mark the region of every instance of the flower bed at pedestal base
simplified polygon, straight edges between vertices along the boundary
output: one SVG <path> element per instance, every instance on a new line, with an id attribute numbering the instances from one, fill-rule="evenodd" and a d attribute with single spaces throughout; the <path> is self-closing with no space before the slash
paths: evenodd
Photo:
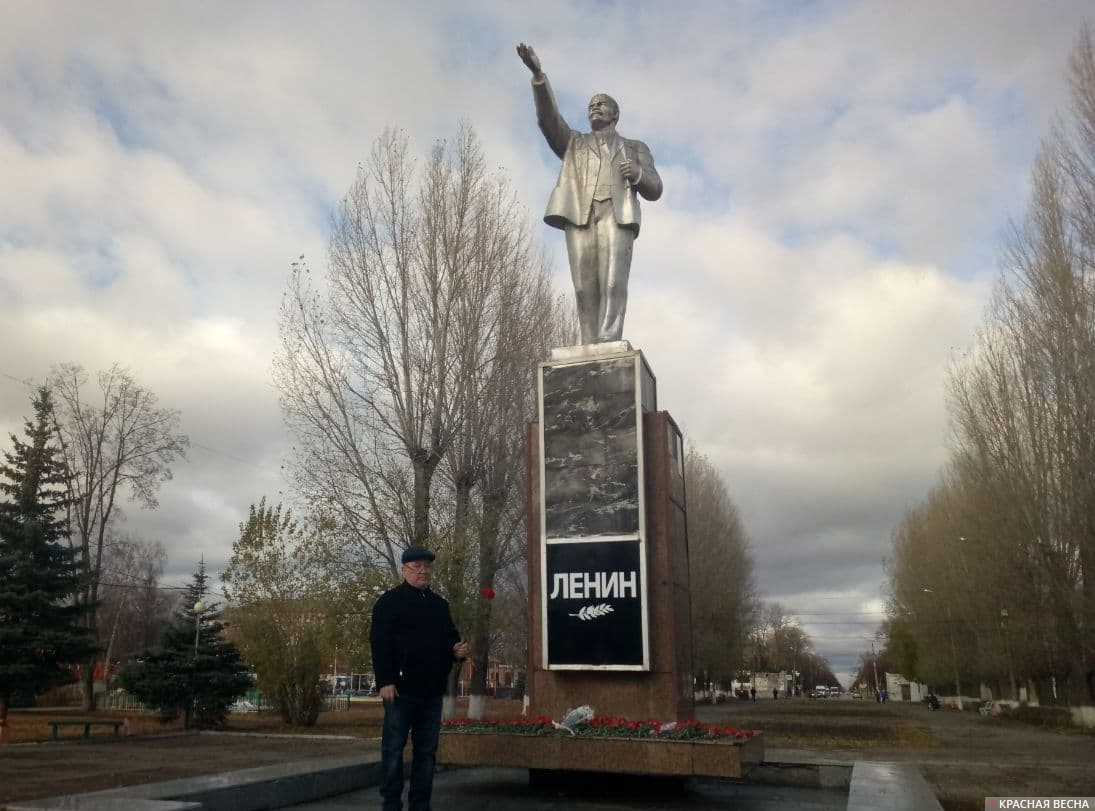
<path id="1" fill-rule="evenodd" d="M 745 741 L 711 740 L 668 740 L 653 738 L 626 738 L 560 735 L 527 735 L 504 733 L 442 732 L 438 753 L 438 763 L 465 766 L 489 766 L 637 774 L 743 778 L 752 765 L 764 760 L 763 744 L 759 735 Z"/>

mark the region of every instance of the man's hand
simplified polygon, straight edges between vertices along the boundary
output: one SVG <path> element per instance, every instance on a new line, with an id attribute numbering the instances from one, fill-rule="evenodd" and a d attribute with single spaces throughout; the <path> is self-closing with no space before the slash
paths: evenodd
<path id="1" fill-rule="evenodd" d="M 517 51 L 522 60 L 532 73 L 535 79 L 539 79 L 543 75 L 540 62 L 532 47 L 521 42 L 517 47 Z"/>
<path id="2" fill-rule="evenodd" d="M 398 694 L 395 684 L 390 684 L 380 687 L 379 694 L 384 702 L 393 701 L 398 695 Z"/>
<path id="3" fill-rule="evenodd" d="M 469 648 L 466 642 L 460 641 L 453 646 L 453 654 L 456 659 L 461 660 L 466 659 L 469 652 Z"/>

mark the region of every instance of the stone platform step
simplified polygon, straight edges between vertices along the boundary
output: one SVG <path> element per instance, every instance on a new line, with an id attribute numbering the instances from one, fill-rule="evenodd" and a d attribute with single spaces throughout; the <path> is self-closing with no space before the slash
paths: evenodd
<path id="1" fill-rule="evenodd" d="M 555 735 L 543 736 L 499 733 L 442 733 L 437 762 L 448 765 L 510 767 L 563 771 L 576 771 L 689 777 L 744 778 L 752 767 L 764 761 L 764 749 L 761 735 L 744 742 L 732 742 L 728 740 L 666 740 L 651 738 L 622 738 Z"/>
<path id="2" fill-rule="evenodd" d="M 282 808 L 345 793 L 377 784 L 379 777 L 379 753 L 371 752 L 351 757 L 315 759 L 87 793 L 10 803 L 6 806 L 9 811 L 178 811 L 253 811 Z"/>

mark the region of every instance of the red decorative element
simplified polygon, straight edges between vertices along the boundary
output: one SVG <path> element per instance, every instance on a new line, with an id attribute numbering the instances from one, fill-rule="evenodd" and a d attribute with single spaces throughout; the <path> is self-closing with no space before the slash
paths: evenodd
<path id="1" fill-rule="evenodd" d="M 753 738 L 756 734 L 755 730 L 742 729 L 727 725 L 708 724 L 692 719 L 671 723 L 662 723 L 655 719 L 637 720 L 611 716 L 595 716 L 587 722 L 576 726 L 572 732 L 566 733 L 584 737 L 654 738 L 661 740 L 726 740 L 740 743 Z M 443 721 L 443 729 L 452 732 L 480 732 L 546 735 L 562 734 L 560 727 L 545 715 L 533 718 L 525 717 L 513 719 L 478 719 L 460 718 Z"/>
<path id="2" fill-rule="evenodd" d="M 491 600 L 495 598 L 496 594 L 495 590 L 489 587 L 481 588 L 479 593 L 486 599 Z"/>

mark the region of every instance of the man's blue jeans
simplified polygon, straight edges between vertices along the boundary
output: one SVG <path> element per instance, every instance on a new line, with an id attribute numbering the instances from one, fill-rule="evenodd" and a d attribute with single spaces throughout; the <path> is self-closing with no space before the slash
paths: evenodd
<path id="1" fill-rule="evenodd" d="M 401 797 L 403 785 L 403 752 L 409 733 L 412 743 L 413 752 L 408 799 L 409 811 L 429 811 L 442 711 L 442 696 L 425 697 L 400 694 L 394 701 L 386 702 L 382 733 L 381 753 L 382 753 L 380 789 L 383 811 L 402 811 Z"/>

